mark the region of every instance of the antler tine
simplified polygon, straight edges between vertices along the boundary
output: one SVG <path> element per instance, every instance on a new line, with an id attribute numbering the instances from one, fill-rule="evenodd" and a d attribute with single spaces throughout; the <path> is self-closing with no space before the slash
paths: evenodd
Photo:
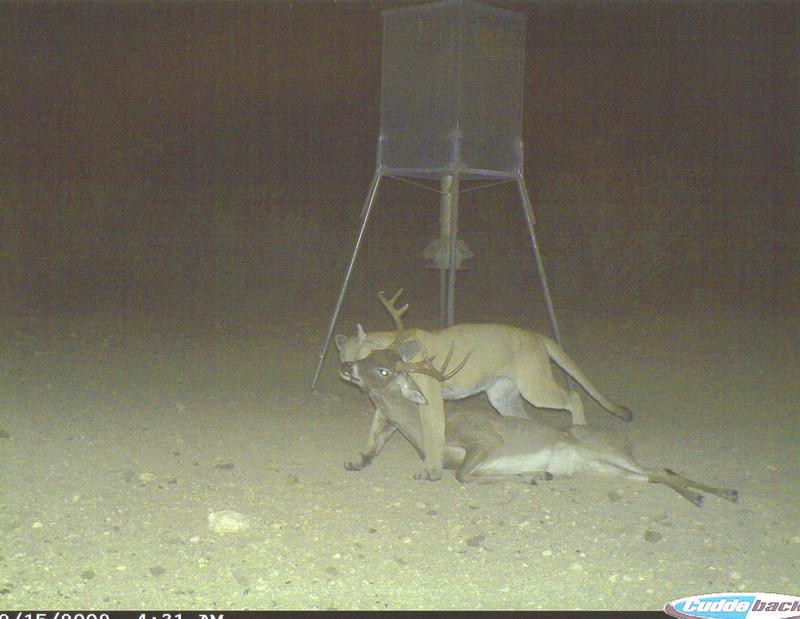
<path id="1" fill-rule="evenodd" d="M 396 334 L 394 342 L 391 344 L 390 348 L 396 347 L 400 342 L 404 329 L 402 321 L 402 317 L 408 308 L 408 303 L 399 309 L 395 305 L 399 296 L 402 294 L 403 290 L 402 288 L 395 293 L 391 299 L 387 299 L 384 292 L 379 292 L 378 295 L 381 302 L 390 314 L 395 324 L 397 333 Z"/>
<path id="2" fill-rule="evenodd" d="M 397 291 L 390 300 L 390 304 L 391 303 L 393 307 L 397 300 L 404 290 L 405 289 L 401 288 L 397 290 Z M 385 293 L 379 293 L 383 295 Z"/>
<path id="3" fill-rule="evenodd" d="M 452 345 L 442 365 L 441 369 L 436 369 L 433 365 L 434 357 L 428 358 L 426 355 L 423 360 L 415 363 L 403 363 L 401 368 L 406 371 L 423 374 L 430 376 L 441 382 L 446 382 L 458 373 L 464 367 L 471 355 L 472 351 L 468 353 L 455 369 L 448 373 L 446 371 L 448 365 L 452 357 L 454 348 Z"/>
<path id="4" fill-rule="evenodd" d="M 464 358 L 454 370 L 449 373 L 444 375 L 444 380 L 441 382 L 445 382 L 454 376 L 465 366 L 471 355 L 473 351 L 471 351 L 466 354 Z M 441 369 L 443 374 L 446 366 Z"/>
<path id="5" fill-rule="evenodd" d="M 447 355 L 444 360 L 441 367 L 438 371 L 443 377 L 446 375 L 446 370 L 452 357 L 454 350 L 454 344 L 451 344 L 450 348 Z"/>
<path id="6" fill-rule="evenodd" d="M 448 373 L 446 371 L 454 351 L 454 346 L 452 344 L 442 365 L 441 369 L 437 370 L 433 368 L 441 377 L 442 382 L 445 382 L 454 376 L 464 367 L 471 355 L 472 351 L 468 352 L 464 358 L 455 369 Z"/>

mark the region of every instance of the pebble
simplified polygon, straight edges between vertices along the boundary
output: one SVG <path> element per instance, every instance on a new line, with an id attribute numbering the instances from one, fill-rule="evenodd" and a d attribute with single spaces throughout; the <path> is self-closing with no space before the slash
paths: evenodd
<path id="1" fill-rule="evenodd" d="M 213 512 L 208 515 L 208 526 L 211 531 L 215 533 L 222 534 L 238 532 L 249 528 L 250 524 L 244 515 L 238 512 L 230 510 L 222 510 L 224 511 Z"/>
<path id="2" fill-rule="evenodd" d="M 473 547 L 479 547 L 485 541 L 485 537 L 483 534 L 479 534 L 470 537 L 466 539 L 466 545 Z"/>
<path id="3" fill-rule="evenodd" d="M 663 536 L 659 532 L 649 529 L 644 532 L 644 540 L 650 543 L 656 543 L 662 540 Z"/>

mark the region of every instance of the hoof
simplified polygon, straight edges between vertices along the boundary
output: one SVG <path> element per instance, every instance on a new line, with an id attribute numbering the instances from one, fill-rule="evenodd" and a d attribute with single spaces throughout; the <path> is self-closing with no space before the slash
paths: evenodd
<path id="1" fill-rule="evenodd" d="M 415 480 L 432 481 L 437 481 L 441 479 L 443 473 L 434 471 L 423 470 L 415 474 L 414 477 Z"/>

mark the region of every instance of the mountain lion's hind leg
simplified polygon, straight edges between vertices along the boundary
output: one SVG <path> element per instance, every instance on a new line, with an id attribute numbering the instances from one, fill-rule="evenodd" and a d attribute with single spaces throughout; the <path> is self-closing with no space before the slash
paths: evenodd
<path id="1" fill-rule="evenodd" d="M 526 385 L 522 380 L 518 385 L 522 397 L 536 407 L 570 411 L 573 425 L 587 425 L 580 395 L 576 392 L 562 387 L 550 376 L 549 385 Z"/>
<path id="2" fill-rule="evenodd" d="M 568 406 L 565 408 L 572 414 L 572 421 L 573 425 L 586 425 L 586 421 L 581 398 L 577 392 L 572 390 L 566 390 L 567 396 L 569 400 Z"/>
<path id="3" fill-rule="evenodd" d="M 485 390 L 490 403 L 501 415 L 525 418 L 529 418 L 524 409 L 524 404 L 519 391 L 515 383 L 509 378 L 502 377 L 495 381 L 496 382 Z"/>

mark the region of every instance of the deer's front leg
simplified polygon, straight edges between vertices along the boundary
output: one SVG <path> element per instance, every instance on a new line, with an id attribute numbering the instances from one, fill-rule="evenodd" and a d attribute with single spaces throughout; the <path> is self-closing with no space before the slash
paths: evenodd
<path id="1" fill-rule="evenodd" d="M 418 404 L 422 433 L 422 445 L 424 453 L 424 468 L 415 475 L 415 479 L 435 481 L 441 479 L 442 475 L 445 432 L 445 420 L 444 407 L 440 383 L 431 377 L 420 375 L 417 381 L 429 404 Z"/>
<path id="2" fill-rule="evenodd" d="M 344 466 L 346 470 L 353 471 L 357 471 L 367 467 L 378 454 L 385 443 L 396 430 L 396 426 L 376 407 L 374 416 L 366 446 L 365 451 L 360 453 L 360 460 L 357 462 L 345 462 Z"/>

